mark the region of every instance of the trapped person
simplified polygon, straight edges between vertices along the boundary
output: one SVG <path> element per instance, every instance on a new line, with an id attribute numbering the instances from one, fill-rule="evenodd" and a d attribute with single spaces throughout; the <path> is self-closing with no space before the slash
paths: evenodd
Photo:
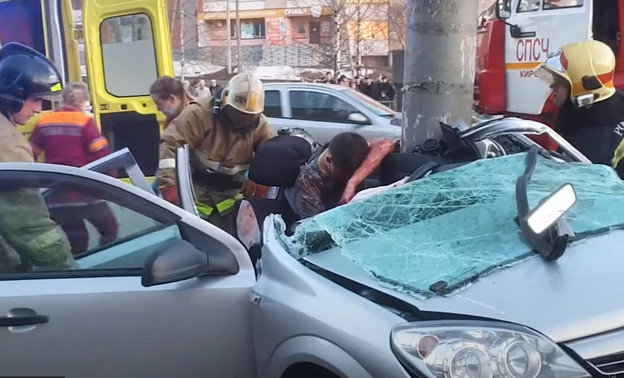
<path id="1" fill-rule="evenodd" d="M 46 163 L 81 167 L 109 154 L 110 150 L 107 140 L 102 136 L 93 118 L 85 113 L 90 105 L 90 94 L 85 83 L 68 83 L 62 92 L 62 104 L 56 111 L 41 116 L 34 129 L 30 140 L 35 160 L 39 154 L 44 153 Z M 52 191 L 46 195 L 46 200 L 52 219 L 61 225 L 69 239 L 74 254 L 81 254 L 87 251 L 89 244 L 89 234 L 85 221 L 89 221 L 97 230 L 101 236 L 99 245 L 106 245 L 116 241 L 118 232 L 118 224 L 115 215 L 105 201 L 82 192 L 66 191 L 62 192 Z"/>
<path id="2" fill-rule="evenodd" d="M 234 76 L 223 89 L 221 100 L 211 97 L 191 102 L 163 133 L 161 138 L 159 167 L 156 178 L 162 197 L 175 204 L 180 205 L 179 192 L 176 180 L 176 153 L 178 148 L 188 144 L 191 148 L 191 168 L 198 209 L 202 217 L 231 234 L 235 234 L 234 206 L 242 197 L 242 191 L 246 180 L 245 175 L 252 158 L 264 141 L 270 138 L 275 134 L 262 113 L 264 109 L 264 89 L 261 81 L 249 73 L 242 73 Z"/>
<path id="3" fill-rule="evenodd" d="M 615 56 L 612 50 L 604 43 L 594 40 L 568 44 L 549 56 L 536 71 L 536 75 L 550 86 L 553 92 L 555 105 L 560 108 L 553 127 L 570 143 L 594 163 L 612 165 L 619 171 L 621 178 L 623 168 L 619 166 L 622 158 L 616 160 L 616 149 L 622 140 L 624 133 L 624 93 L 614 87 Z"/>
<path id="4" fill-rule="evenodd" d="M 309 218 L 319 213 L 337 206 L 345 189 L 346 184 L 356 170 L 365 159 L 369 151 L 369 146 L 365 138 L 356 133 L 348 132 L 336 135 L 319 155 L 314 156 L 301 170 L 294 186 L 285 190 L 285 197 L 295 214 L 301 219 Z"/>
<path id="5" fill-rule="evenodd" d="M 172 77 L 166 76 L 162 76 L 155 81 L 150 88 L 150 93 L 152 98 L 156 105 L 158 110 L 166 116 L 165 127 L 166 129 L 171 123 L 193 99 L 184 85 L 184 83 Z"/>
<path id="6" fill-rule="evenodd" d="M 0 193 L 0 264 L 5 271 L 44 270 L 59 270 L 76 268 L 68 239 L 58 224 L 51 219 L 45 203 L 37 188 L 30 189 L 24 188 L 15 189 L 3 187 Z M 16 125 L 26 124 L 33 116 L 42 111 L 42 100 L 55 100 L 61 92 L 62 86 L 59 73 L 51 62 L 44 56 L 31 48 L 15 43 L 10 43 L 0 48 L 0 162 L 34 162 L 34 157 L 27 139 L 16 129 Z"/>

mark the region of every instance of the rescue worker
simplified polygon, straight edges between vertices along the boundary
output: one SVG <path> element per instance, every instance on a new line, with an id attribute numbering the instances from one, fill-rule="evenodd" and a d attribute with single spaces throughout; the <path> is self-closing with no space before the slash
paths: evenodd
<path id="1" fill-rule="evenodd" d="M 110 154 L 108 142 L 101 134 L 93 118 L 85 113 L 90 104 L 90 95 L 85 83 L 68 83 L 62 92 L 62 104 L 56 111 L 41 116 L 31 136 L 31 143 L 35 160 L 40 153 L 45 153 L 45 162 L 49 163 L 80 167 Z M 62 227 L 69 239 L 74 255 L 81 254 L 87 251 L 89 244 L 89 234 L 84 221 L 89 221 L 97 230 L 101 236 L 99 246 L 105 246 L 117 240 L 118 224 L 115 215 L 104 200 L 90 196 L 86 193 L 67 191 L 62 192 L 52 191 L 45 197 L 52 219 Z"/>
<path id="2" fill-rule="evenodd" d="M 604 43 L 597 41 L 586 41 L 568 44 L 549 56 L 536 71 L 536 76 L 551 86 L 554 97 L 554 104 L 560 108 L 554 123 L 554 129 L 593 163 L 617 166 L 619 161 L 612 162 L 614 153 L 624 134 L 624 93 L 614 87 L 615 56 L 612 50 Z"/>
<path id="3" fill-rule="evenodd" d="M 165 128 L 169 126 L 172 122 L 193 99 L 182 82 L 172 77 L 166 76 L 162 76 L 153 83 L 150 89 L 150 93 L 159 111 L 161 111 L 166 117 Z"/>
<path id="4" fill-rule="evenodd" d="M 35 162 L 29 143 L 15 126 L 27 123 L 31 117 L 42 111 L 42 100 L 54 100 L 61 92 L 62 86 L 58 72 L 52 63 L 45 56 L 26 46 L 15 43 L 10 43 L 0 48 L 0 162 Z M 50 217 L 45 203 L 37 188 L 19 188 L 13 189 L 4 187 L 0 194 L 0 235 L 3 240 L 0 244 L 0 264 L 5 271 L 41 270 L 50 269 L 70 269 L 75 267 L 69 242 L 62 230 Z"/>
<path id="5" fill-rule="evenodd" d="M 265 117 L 262 113 L 264 108 L 264 89 L 260 80 L 248 73 L 241 73 L 233 77 L 223 89 L 221 99 L 211 97 L 192 101 L 163 133 L 161 139 L 159 168 L 156 179 L 163 197 L 172 203 L 180 205 L 179 193 L 176 182 L 175 161 L 177 148 L 188 144 L 191 148 L 191 167 L 198 209 L 203 218 L 233 235 L 235 235 L 234 206 L 242 197 L 242 191 L 245 181 L 245 174 L 251 159 L 264 141 L 271 138 L 274 134 Z"/>

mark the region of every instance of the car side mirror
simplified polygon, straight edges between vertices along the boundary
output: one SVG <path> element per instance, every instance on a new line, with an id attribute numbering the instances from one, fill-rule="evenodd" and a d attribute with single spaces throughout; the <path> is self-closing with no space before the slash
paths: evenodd
<path id="1" fill-rule="evenodd" d="M 362 114 L 357 112 L 355 112 L 349 114 L 348 119 L 351 122 L 363 125 L 366 124 L 368 124 L 368 118 Z"/>
<path id="2" fill-rule="evenodd" d="M 540 234 L 555 224 L 567 211 L 571 209 L 576 202 L 577 198 L 574 188 L 571 184 L 566 184 L 546 198 L 531 212 L 527 218 L 527 223 L 530 229 L 536 234 Z"/>
<path id="3" fill-rule="evenodd" d="M 511 7 L 510 0 L 497 0 L 496 9 L 496 15 L 498 19 L 503 20 L 509 19 L 511 16 Z"/>
<path id="4" fill-rule="evenodd" d="M 184 240 L 179 239 L 166 244 L 161 250 L 152 254 L 147 260 L 144 266 L 142 274 L 141 282 L 144 287 L 147 287 L 169 283 L 182 281 L 200 276 L 208 272 L 208 256 L 203 252 Z"/>

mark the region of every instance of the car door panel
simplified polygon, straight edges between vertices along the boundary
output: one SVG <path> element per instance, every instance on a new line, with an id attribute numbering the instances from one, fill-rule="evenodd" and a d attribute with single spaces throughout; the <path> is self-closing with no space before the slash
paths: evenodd
<path id="1" fill-rule="evenodd" d="M 128 229 L 117 242 L 75 257 L 80 269 L 58 272 L 0 273 L 0 316 L 19 313 L 34 314 L 49 317 L 47 322 L 30 326 L 0 327 L 0 348 L 4 353 L 2 374 L 12 376 L 118 377 L 251 377 L 255 376 L 250 319 L 250 292 L 256 278 L 250 262 L 240 260 L 241 253 L 230 250 L 234 244 L 216 239 L 211 243 L 198 243 L 196 234 L 210 241 L 212 232 L 220 238 L 222 234 L 209 224 L 181 210 L 175 215 L 160 206 L 163 201 L 155 196 L 141 197 L 141 190 L 117 182 L 112 178 L 76 168 L 41 165 L 46 172 L 44 180 L 58 182 L 58 189 L 70 181 L 75 192 L 81 187 L 73 182 L 88 180 L 93 189 L 109 193 L 120 227 Z M 217 265 L 223 265 L 223 253 L 228 254 L 239 267 L 235 270 L 147 288 L 141 285 L 141 268 L 150 253 L 181 236 L 207 254 L 209 263 L 214 253 Z M 37 177 L 38 172 L 32 165 L 14 164 L 25 169 L 24 177 Z M 0 167 L 0 180 L 7 182 L 15 178 Z M 150 218 L 162 212 L 150 226 Z M 117 184 L 117 190 L 110 190 L 110 185 Z M 134 204 L 148 201 L 139 207 Z"/>
<path id="2" fill-rule="evenodd" d="M 250 288 L 241 284 L 236 277 L 208 277 L 149 288 L 141 287 L 140 277 L 113 277 L 46 280 L 3 281 L 0 297 L 0 315 L 16 308 L 29 308 L 49 317 L 48 323 L 38 325 L 25 332 L 18 329 L 0 328 L 3 357 L 3 375 L 16 376 L 117 377 L 253 377 L 255 373 L 251 353 L 249 309 Z"/>

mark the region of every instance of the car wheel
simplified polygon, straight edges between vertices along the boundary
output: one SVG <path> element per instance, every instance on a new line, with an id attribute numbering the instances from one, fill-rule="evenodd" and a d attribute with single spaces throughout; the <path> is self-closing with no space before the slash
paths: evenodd
<path id="1" fill-rule="evenodd" d="M 291 366 L 282 374 L 282 378 L 340 378 L 340 376 L 323 367 L 317 365 L 312 363 L 298 363 Z"/>

